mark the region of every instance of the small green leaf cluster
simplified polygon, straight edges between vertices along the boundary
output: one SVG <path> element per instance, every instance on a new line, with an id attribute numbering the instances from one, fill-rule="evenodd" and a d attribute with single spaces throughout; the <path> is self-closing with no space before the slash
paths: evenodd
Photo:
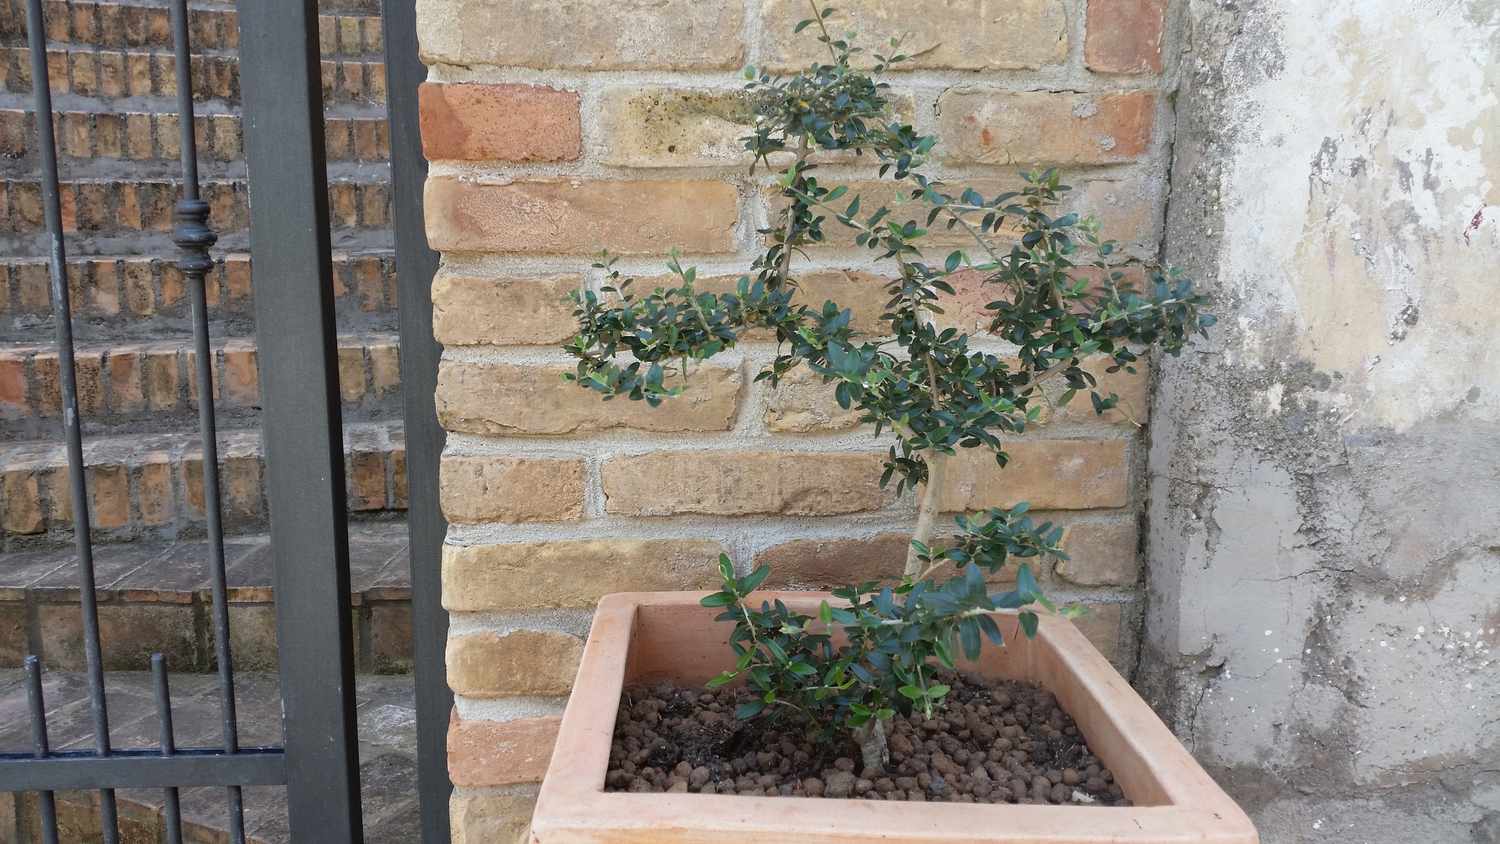
<path id="1" fill-rule="evenodd" d="M 938 668 L 955 669 L 957 656 L 978 659 L 983 639 L 1002 645 L 1002 632 L 990 613 L 1017 608 L 1025 635 L 1033 636 L 1039 623 L 1032 604 L 1055 610 L 1037 583 L 1028 560 L 1047 554 L 1066 557 L 1058 546 L 1063 531 L 1050 523 L 1032 523 L 1023 505 L 1010 509 L 997 508 L 959 521 L 960 534 L 943 550 L 921 548 L 925 570 L 894 585 L 873 581 L 833 589 L 842 604 L 823 602 L 816 617 L 794 612 L 779 600 L 755 602 L 751 593 L 763 583 L 771 569 L 763 565 L 744 577 L 736 576 L 727 554 L 718 561 L 723 587 L 702 599 L 703 606 L 724 609 L 718 618 L 736 625 L 729 641 L 736 657 L 735 666 L 711 680 L 710 688 L 742 679 L 751 693 L 736 714 L 748 718 L 770 711 L 801 719 L 815 732 L 827 737 L 900 712 L 920 711 L 929 718 L 949 689 L 933 677 Z M 1019 562 L 1015 589 L 991 593 L 989 581 L 1013 557 Z M 932 576 L 945 569 L 957 573 L 941 580 Z"/>
<path id="2" fill-rule="evenodd" d="M 766 577 L 764 568 L 740 578 L 721 560 L 724 588 L 705 601 L 735 623 L 736 667 L 718 681 L 743 680 L 756 695 L 740 714 L 799 713 L 821 729 L 857 727 L 913 706 L 928 712 L 946 691 L 932 681 L 933 665 L 951 666 L 956 651 L 969 655 L 1000 634 L 987 612 L 1046 604 L 1028 561 L 1059 551 L 1060 528 L 1031 523 L 1024 505 L 959 517 L 957 537 L 945 548 L 933 549 L 931 517 L 938 507 L 933 473 L 961 449 L 985 449 L 1002 468 L 1009 460 L 1004 441 L 1035 423 L 1047 404 L 1066 404 L 1086 392 L 1096 414 L 1117 407 L 1118 395 L 1102 393 L 1085 360 L 1107 357 L 1107 371 L 1129 370 L 1152 346 L 1174 356 L 1215 321 L 1200 309 L 1207 300 L 1177 271 L 1122 258 L 1094 220 L 1058 211 L 1069 189 L 1055 170 L 1024 172 L 1019 189 L 988 196 L 970 187 L 950 186 L 926 170 L 937 140 L 893 118 L 888 85 L 875 76 L 907 59 L 895 38 L 867 72 L 854 66 L 861 49 L 828 30 L 833 11 L 809 0 L 812 16 L 798 24 L 827 48 L 828 57 L 787 78 L 747 68 L 746 94 L 756 120 L 744 143 L 756 166 L 773 169 L 782 204 L 761 234 L 765 247 L 730 292 L 700 291 L 697 270 L 671 258 L 672 283 L 639 292 L 607 254 L 596 266 L 607 273 L 605 285 L 573 294 L 578 334 L 563 348 L 578 361 L 566 378 L 608 400 L 621 396 L 655 406 L 683 392 L 693 366 L 737 346 L 748 331 L 774 336 L 778 352 L 755 378 L 774 384 L 804 366 L 829 386 L 836 401 L 890 441 L 880 485 L 923 490 L 916 536 L 899 584 L 861 583 L 835 592 L 848 606 L 829 606 L 812 619 L 771 601 L 753 609 L 749 595 Z M 848 233 L 870 260 L 891 266 L 879 331 L 856 332 L 847 306 L 801 298 L 793 256 L 828 240 L 832 228 Z M 971 345 L 971 336 L 938 320 L 960 274 L 995 291 L 984 307 L 984 328 L 1015 350 L 1006 357 Z M 906 201 L 873 207 L 843 185 L 824 183 L 819 168 L 832 154 L 872 158 L 882 178 L 902 187 Z M 1017 589 L 997 595 L 986 591 L 987 576 L 1013 557 L 1020 563 Z M 930 258 L 923 248 L 936 228 L 965 237 L 973 246 Z M 1037 616 L 1023 608 L 1022 629 L 1034 633 Z M 943 569 L 957 569 L 944 581 L 932 578 Z"/>

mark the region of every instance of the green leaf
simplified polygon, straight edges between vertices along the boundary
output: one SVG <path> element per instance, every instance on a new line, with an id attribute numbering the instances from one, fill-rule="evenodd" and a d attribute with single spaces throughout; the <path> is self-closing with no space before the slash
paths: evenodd
<path id="1" fill-rule="evenodd" d="M 737 672 L 726 671 L 710 679 L 705 685 L 707 689 L 715 689 L 726 685 L 734 680 L 737 676 Z"/>
<path id="2" fill-rule="evenodd" d="M 1027 638 L 1034 638 L 1038 629 L 1039 619 L 1034 612 L 1024 611 L 1019 614 L 1019 621 L 1022 629 Z"/>
<path id="3" fill-rule="evenodd" d="M 760 586 L 765 580 L 771 572 L 769 565 L 762 565 L 739 582 L 743 593 L 750 593 Z"/>
<path id="4" fill-rule="evenodd" d="M 736 596 L 727 592 L 715 592 L 700 599 L 700 604 L 707 608 L 712 608 L 728 606 L 736 602 Z"/>
<path id="5" fill-rule="evenodd" d="M 927 688 L 926 696 L 929 700 L 934 701 L 940 700 L 944 696 L 950 691 L 950 686 L 943 684 L 935 684 Z"/>
<path id="6" fill-rule="evenodd" d="M 915 701 L 923 699 L 925 695 L 922 689 L 914 685 L 909 684 L 900 687 L 897 692 L 909 699 Z"/>
<path id="7" fill-rule="evenodd" d="M 736 718 L 742 720 L 747 720 L 754 717 L 762 712 L 766 706 L 765 702 L 759 699 L 755 699 L 741 703 L 736 708 L 734 713 Z"/>
<path id="8" fill-rule="evenodd" d="M 962 620 L 959 627 L 960 640 L 965 657 L 971 661 L 978 659 L 981 650 L 980 623 L 974 616 Z"/>

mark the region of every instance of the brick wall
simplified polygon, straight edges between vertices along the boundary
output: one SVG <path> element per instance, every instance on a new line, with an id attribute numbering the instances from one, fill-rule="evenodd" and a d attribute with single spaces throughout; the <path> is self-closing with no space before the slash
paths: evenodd
<path id="1" fill-rule="evenodd" d="M 588 264 L 601 247 L 625 256 L 620 268 L 643 277 L 663 274 L 660 255 L 679 247 L 713 288 L 744 272 L 777 198 L 765 171 L 750 177 L 736 138 L 745 132 L 745 108 L 735 99 L 742 64 L 789 69 L 808 59 L 815 43 L 789 34 L 806 7 L 796 0 L 666 1 L 650 5 L 521 2 L 517 0 L 421 0 L 418 27 L 430 79 L 421 94 L 423 142 L 432 166 L 425 197 L 429 241 L 444 255 L 433 289 L 436 334 L 445 347 L 436 401 L 450 442 L 442 464 L 441 503 L 451 525 L 443 558 L 444 604 L 452 614 L 447 673 L 457 697 L 450 743 L 455 841 L 505 840 L 522 834 L 595 603 L 608 591 L 708 587 L 716 554 L 726 550 L 741 568 L 771 561 L 776 585 L 807 587 L 900 572 L 914 502 L 877 488 L 883 445 L 858 428 L 815 379 L 795 376 L 775 390 L 752 381 L 775 347 L 761 339 L 705 365 L 686 396 L 660 409 L 598 398 L 559 380 L 569 361 L 555 347 L 572 329 L 566 290 L 601 282 Z M 1030 0 L 977 14 L 978 2 L 929 3 L 908 17 L 886 0 L 843 0 L 855 27 L 877 38 L 908 30 L 917 61 L 892 77 L 898 106 L 924 131 L 942 136 L 933 171 L 995 192 L 1031 163 L 1061 164 L 1075 187 L 1070 205 L 1097 215 L 1131 255 L 1156 255 L 1162 212 L 1168 105 L 1162 93 L 1164 0 Z M 1065 408 L 1010 445 L 1014 463 L 1002 474 L 984 454 L 956 462 L 943 495 L 946 509 L 980 508 L 1023 500 L 1066 525 L 1071 561 L 1043 574 L 1054 594 L 1092 606 L 1081 626 L 1123 670 L 1133 666 L 1141 599 L 1137 537 L 1147 385 L 1144 373 L 1109 378 L 1129 412 L 1099 418 L 1080 407 Z M 835 239 L 797 263 L 805 297 L 838 299 L 870 326 L 880 314 L 880 273 L 846 240 Z M 822 179 L 869 186 L 870 198 L 892 194 L 871 169 L 840 160 L 822 170 Z M 967 289 L 943 319 L 970 330 L 986 297 Z"/>

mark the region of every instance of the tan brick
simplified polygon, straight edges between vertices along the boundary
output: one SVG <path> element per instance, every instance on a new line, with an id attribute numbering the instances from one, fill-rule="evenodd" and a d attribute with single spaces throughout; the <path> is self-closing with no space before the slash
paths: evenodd
<path id="1" fill-rule="evenodd" d="M 3 481 L 4 501 L 3 526 L 6 533 L 21 534 L 35 534 L 45 530 L 41 506 L 40 487 L 36 473 L 22 468 L 4 472 Z"/>
<path id="2" fill-rule="evenodd" d="M 392 343 L 375 343 L 367 346 L 367 353 L 369 357 L 373 392 L 378 395 L 387 395 L 400 387 L 400 376 L 399 345 Z"/>
<path id="3" fill-rule="evenodd" d="M 1116 603 L 1086 605 L 1086 613 L 1071 621 L 1099 651 L 1107 659 L 1120 671 L 1128 673 L 1134 649 L 1133 634 L 1128 625 L 1131 615 L 1126 612 L 1127 605 Z"/>
<path id="4" fill-rule="evenodd" d="M 153 131 L 150 114 L 131 113 L 125 116 L 125 153 L 132 160 L 142 160 L 151 158 L 154 154 L 153 143 Z"/>
<path id="5" fill-rule="evenodd" d="M 623 428 L 655 432 L 728 430 L 734 423 L 742 380 L 739 369 L 707 365 L 693 371 L 686 392 L 653 408 L 643 402 L 620 399 L 605 403 L 598 393 L 561 380 L 565 368 L 559 366 L 445 361 L 440 365 L 436 399 L 439 418 L 449 431 L 495 435 L 518 434 L 555 435 Z"/>
<path id="6" fill-rule="evenodd" d="M 965 249 L 977 260 L 978 247 L 972 235 L 961 227 L 947 228 L 946 218 L 941 217 L 929 228 L 926 221 L 932 206 L 924 201 L 912 198 L 910 186 L 888 180 L 846 180 L 828 177 L 825 182 L 831 186 L 846 186 L 849 192 L 834 205 L 842 210 L 856 195 L 861 199 L 862 217 L 866 217 L 880 207 L 890 208 L 889 222 L 901 223 L 912 221 L 929 231 L 922 241 L 923 249 Z M 1023 183 L 1018 177 L 1007 179 L 990 178 L 956 181 L 938 187 L 951 195 L 960 195 L 965 187 L 970 187 L 987 197 L 1010 191 L 1019 190 Z M 828 217 L 824 227 L 825 240 L 820 244 L 808 247 L 815 250 L 848 249 L 869 250 L 856 244 L 857 230 Z M 787 201 L 777 189 L 767 188 L 765 194 L 768 206 L 774 214 L 786 206 Z M 1003 241 L 1006 236 L 1019 237 L 1016 227 L 1007 225 L 1000 232 L 991 234 L 991 239 Z M 947 253 L 934 251 L 928 257 L 935 263 L 940 263 Z"/>
<path id="7" fill-rule="evenodd" d="M 1057 561 L 1056 575 L 1071 583 L 1087 586 L 1132 586 L 1139 580 L 1140 568 L 1137 552 L 1137 529 L 1133 519 L 1102 523 L 1086 522 L 1068 526 L 1062 545 L 1070 559 Z"/>
<path id="8" fill-rule="evenodd" d="M 861 413 L 856 408 L 844 409 L 836 402 L 833 382 L 825 382 L 821 375 L 805 367 L 799 367 L 784 377 L 769 395 L 763 420 L 769 430 L 781 433 L 803 433 L 847 430 L 859 425 Z"/>
<path id="9" fill-rule="evenodd" d="M 350 453 L 347 458 L 349 481 L 348 486 L 349 506 L 352 511 L 367 511 L 385 509 L 387 501 L 386 495 L 387 489 L 384 457 L 380 452 L 356 450 Z"/>
<path id="10" fill-rule="evenodd" d="M 697 450 L 665 451 L 611 459 L 603 465 L 603 483 L 608 513 L 650 516 L 685 514 L 734 515 L 773 513 L 792 515 L 830 515 L 879 509 L 886 504 L 886 495 L 877 485 L 884 456 L 864 453 L 807 453 L 712 451 Z"/>
<path id="11" fill-rule="evenodd" d="M 902 577 L 910 533 L 890 532 L 867 537 L 843 537 L 831 539 L 798 539 L 772 546 L 756 555 L 755 564 L 769 564 L 772 568 L 764 588 L 816 589 L 823 590 L 846 584 Z"/>
<path id="12" fill-rule="evenodd" d="M 868 334 L 883 332 L 884 325 L 880 318 L 889 297 L 883 289 L 886 279 L 875 274 L 856 270 L 816 269 L 792 276 L 799 286 L 796 302 L 820 310 L 826 301 L 833 301 L 851 310 L 851 324 L 858 333 Z M 698 278 L 694 285 L 698 291 L 720 294 L 736 292 L 740 275 L 719 275 Z M 678 287 L 682 281 L 675 275 L 663 274 L 638 278 L 634 287 L 637 292 L 653 290 L 659 287 Z M 762 329 L 752 329 L 741 334 L 744 341 L 774 341 L 773 333 Z"/>
<path id="13" fill-rule="evenodd" d="M 443 546 L 443 606 L 452 611 L 485 611 L 591 607 L 605 594 L 624 591 L 651 591 L 707 588 L 716 584 L 716 559 L 726 549 L 717 542 L 704 540 L 610 539 L 559 540 L 472 546 Z"/>
<path id="14" fill-rule="evenodd" d="M 1069 209 L 1094 217 L 1100 224 L 1102 238 L 1118 241 L 1122 246 L 1154 250 L 1158 241 L 1158 231 L 1163 210 L 1161 199 L 1162 184 L 1158 180 L 1150 178 L 1129 178 L 1121 180 L 1093 180 L 1078 186 L 1068 204 Z"/>
<path id="15" fill-rule="evenodd" d="M 552 459 L 488 456 L 447 455 L 441 460 L 440 493 L 442 509 L 450 522 L 464 523 L 485 522 L 554 522 L 579 520 L 583 515 L 584 465 L 582 459 Z"/>
<path id="16" fill-rule="evenodd" d="M 156 347 L 143 350 L 144 378 L 147 405 L 154 410 L 174 410 L 179 404 L 179 372 L 176 350 L 173 346 Z"/>
<path id="17" fill-rule="evenodd" d="M 338 354 L 339 381 L 341 397 L 346 402 L 357 402 L 364 396 L 366 385 L 366 372 L 364 360 L 363 348 L 352 341 L 345 341 L 339 343 Z"/>
<path id="18" fill-rule="evenodd" d="M 599 124 L 604 143 L 603 162 L 617 166 L 645 168 L 673 167 L 748 166 L 753 160 L 742 139 L 753 132 L 753 113 L 749 99 L 742 90 L 721 88 L 691 88 L 651 86 L 607 88 L 599 98 Z M 916 111 L 914 99 L 909 93 L 886 93 L 896 117 L 909 122 Z M 816 162 L 855 161 L 852 153 L 816 152 L 812 158 Z"/>
<path id="19" fill-rule="evenodd" d="M 1098 380 L 1093 390 L 1106 398 L 1112 393 L 1120 397 L 1117 407 L 1100 415 L 1095 412 L 1087 391 L 1080 390 L 1068 404 L 1059 406 L 1051 414 L 1052 420 L 1085 422 L 1097 420 L 1121 425 L 1146 424 L 1149 412 L 1149 362 L 1144 358 L 1133 364 L 1134 374 L 1123 368 L 1111 373 L 1106 370 L 1113 365 L 1112 359 L 1101 356 L 1085 360 L 1083 368 Z M 1066 389 L 1066 383 L 1057 380 L 1046 388 L 1055 401 L 1060 393 Z"/>
<path id="20" fill-rule="evenodd" d="M 1011 460 L 1006 468 L 999 467 L 989 449 L 965 449 L 949 461 L 940 507 L 946 512 L 971 511 L 1028 501 L 1034 509 L 1060 509 L 1065 510 L 1122 507 L 1129 503 L 1127 452 L 1126 440 L 1027 440 L 1010 440 L 1003 445 Z"/>
<path id="21" fill-rule="evenodd" d="M 1156 73 L 1162 70 L 1162 38 L 1167 0 L 1088 0 L 1084 61 L 1090 70 L 1103 73 Z"/>
<path id="22" fill-rule="evenodd" d="M 447 755 L 450 778 L 453 784 L 460 787 L 492 787 L 541 782 L 550 761 L 561 719 L 557 717 L 525 718 L 502 722 L 458 719 L 455 715 L 447 734 Z"/>
<path id="23" fill-rule="evenodd" d="M 953 163 L 979 163 L 1011 166 L 1039 164 L 1090 165 L 1130 161 L 1144 154 L 1151 141 L 1156 95 L 1145 91 L 1105 94 L 1045 92 L 989 92 L 955 89 L 942 94 L 937 109 L 944 159 Z"/>
<path id="24" fill-rule="evenodd" d="M 773 546 L 756 554 L 756 564 L 769 564 L 772 568 L 764 588 L 810 589 L 827 590 L 838 586 L 873 580 L 893 581 L 902 578 L 911 536 L 910 532 L 889 532 L 866 537 L 844 537 L 825 539 L 798 539 Z M 1016 566 L 1008 564 L 987 579 L 996 584 L 1015 582 Z M 943 548 L 946 539 L 955 528 L 951 523 L 939 524 L 938 537 L 932 544 L 935 548 Z M 940 571 L 937 576 L 944 577 L 952 572 Z"/>
<path id="25" fill-rule="evenodd" d="M 128 467 L 121 465 L 98 465 L 89 467 L 88 472 L 91 523 L 94 528 L 110 529 L 123 527 L 129 523 L 131 512 Z"/>
<path id="26" fill-rule="evenodd" d="M 575 636 L 554 631 L 517 630 L 506 633 L 476 633 L 451 637 L 447 643 L 446 658 L 448 683 L 455 693 L 475 697 L 497 697 L 523 695 L 563 695 L 570 690 L 582 654 L 583 642 Z"/>
<path id="27" fill-rule="evenodd" d="M 551 162 L 576 160 L 581 152 L 580 96 L 575 92 L 558 90 L 544 86 L 517 84 L 488 85 L 423 83 L 419 89 L 420 128 L 424 153 L 428 159 L 493 160 L 517 162 Z"/>
<path id="28" fill-rule="evenodd" d="M 853 29 L 860 35 L 862 45 L 882 53 L 890 37 L 906 35 L 901 51 L 914 58 L 897 68 L 983 70 L 1032 69 L 1065 61 L 1067 54 L 1067 14 L 1063 0 L 1018 0 L 998 5 L 984 0 L 950 0 L 913 7 L 894 0 L 849 0 L 839 3 L 829 28 L 838 37 Z M 761 40 L 762 62 L 774 69 L 799 68 L 814 60 L 827 60 L 827 48 L 806 31 L 793 35 L 795 23 L 810 16 L 805 0 L 765 0 Z"/>
<path id="29" fill-rule="evenodd" d="M 478 277 L 441 274 L 432 283 L 434 333 L 438 342 L 450 346 L 475 345 L 543 345 L 560 343 L 571 336 L 575 329 L 568 292 L 579 290 L 584 281 L 579 275 L 546 276 L 534 278 Z"/>
<path id="30" fill-rule="evenodd" d="M 748 97 L 740 90 L 653 87 L 645 89 L 617 88 L 606 90 L 599 100 L 599 120 L 605 143 L 603 162 L 619 166 L 638 167 L 736 165 L 751 160 L 740 138 L 750 133 L 753 115 Z"/>
<path id="31" fill-rule="evenodd" d="M 369 629 L 371 652 L 371 666 L 365 670 L 377 673 L 410 673 L 412 669 L 412 613 L 409 601 L 381 601 L 370 606 Z"/>
<path id="32" fill-rule="evenodd" d="M 222 351 L 223 360 L 222 364 L 220 393 L 225 400 L 241 405 L 254 405 L 258 400 L 258 373 L 257 350 L 247 342 L 228 345 Z"/>
<path id="33" fill-rule="evenodd" d="M 175 501 L 172 485 L 172 468 L 169 456 L 163 453 L 153 453 L 143 457 L 137 481 L 137 498 L 141 522 L 147 525 L 161 525 L 171 522 L 175 514 Z"/>
<path id="34" fill-rule="evenodd" d="M 406 467 L 406 455 L 404 447 L 395 447 L 390 453 L 389 458 L 391 469 L 391 506 L 395 509 L 406 509 L 408 505 L 408 487 Z"/>
<path id="35" fill-rule="evenodd" d="M 660 254 L 673 247 L 688 253 L 730 252 L 735 248 L 734 231 L 739 216 L 735 187 L 722 181 L 534 181 L 495 184 L 469 182 L 447 177 L 428 178 L 424 194 L 428 243 L 437 250 L 593 254 L 605 249 L 618 254 Z"/>
<path id="36" fill-rule="evenodd" d="M 707 3 L 696 0 L 662 0 L 648 4 L 603 4 L 582 0 L 539 3 L 526 0 L 418 0 L 421 57 L 429 63 L 488 64 L 537 68 L 624 69 L 732 69 L 740 66 L 744 55 L 740 36 L 744 5 L 735 3 Z"/>
<path id="37" fill-rule="evenodd" d="M 527 844 L 530 840 L 530 823 L 537 797 L 528 793 L 470 793 L 456 789 L 450 798 L 449 816 L 452 835 L 452 844 Z"/>

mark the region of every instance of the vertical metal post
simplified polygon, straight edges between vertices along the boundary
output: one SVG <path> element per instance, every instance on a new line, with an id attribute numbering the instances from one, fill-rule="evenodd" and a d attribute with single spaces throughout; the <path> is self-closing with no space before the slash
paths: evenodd
<path id="1" fill-rule="evenodd" d="M 418 89 L 427 72 L 418 55 L 414 4 L 405 0 L 387 0 L 383 3 L 394 225 L 399 306 L 401 380 L 405 414 L 410 570 L 412 597 L 412 627 L 417 721 L 418 777 L 422 832 L 424 844 L 446 844 L 451 840 L 448 804 L 452 788 L 447 769 L 446 736 L 453 700 L 444 670 L 448 617 L 441 604 L 440 555 L 447 525 L 439 506 L 438 471 L 446 434 L 436 418 L 435 394 L 440 348 L 434 338 L 430 286 L 439 258 L 427 245 L 422 212 L 423 185 L 428 169 L 421 145 L 418 114 Z"/>
<path id="2" fill-rule="evenodd" d="M 226 754 L 239 751 L 227 597 L 212 368 L 213 360 L 209 342 L 205 276 L 215 265 L 208 251 L 218 240 L 208 223 L 209 207 L 199 194 L 187 0 L 173 0 L 170 6 L 179 115 L 182 194 L 174 209 L 173 238 L 181 253 L 178 260 L 191 300 L 202 459 L 203 497 L 210 556 L 209 562 L 216 661 L 219 681 L 222 740 Z M 237 785 L 227 788 L 229 833 L 233 844 L 245 842 L 242 791 Z"/>
<path id="3" fill-rule="evenodd" d="M 253 282 L 264 407 L 263 426 L 275 575 L 283 711 L 297 716 L 284 719 L 290 830 L 293 841 L 362 841 L 354 694 L 353 647 L 341 410 L 338 388 L 333 288 L 316 0 L 241 0 L 237 3 L 245 149 L 249 169 Z"/>
<path id="4" fill-rule="evenodd" d="M 26 656 L 25 663 L 28 701 L 32 730 L 34 756 L 39 759 L 45 759 L 50 753 L 40 663 L 36 656 Z M 39 795 L 39 804 L 44 844 L 58 844 L 58 830 L 54 794 L 50 791 L 42 791 Z"/>
<path id="5" fill-rule="evenodd" d="M 159 743 L 162 757 L 172 757 L 175 753 L 175 742 L 169 684 L 163 654 L 156 653 L 150 658 L 160 735 Z M 168 844 L 182 844 L 181 819 L 179 792 L 176 787 L 169 787 L 164 790 L 165 805 L 163 810 Z"/>
<path id="6" fill-rule="evenodd" d="M 49 277 L 59 359 L 59 372 L 76 547 L 78 556 L 83 634 L 96 751 L 101 756 L 110 754 L 109 726 L 100 645 L 85 464 L 83 458 L 68 283 L 61 214 L 58 175 L 43 16 L 41 0 L 27 0 L 27 18 L 35 112 L 43 170 L 42 187 L 44 214 L 49 236 Z M 115 844 L 118 839 L 117 812 L 114 791 L 106 788 L 101 791 L 101 829 L 105 844 Z"/>

